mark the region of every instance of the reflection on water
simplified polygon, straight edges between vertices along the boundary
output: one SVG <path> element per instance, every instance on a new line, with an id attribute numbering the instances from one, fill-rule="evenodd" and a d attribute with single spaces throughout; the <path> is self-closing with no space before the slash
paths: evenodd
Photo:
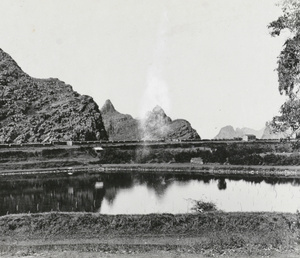
<path id="1" fill-rule="evenodd" d="M 224 178 L 222 178 L 218 180 L 218 189 L 221 190 L 225 190 L 227 186 L 226 181 Z"/>
<path id="2" fill-rule="evenodd" d="M 272 211 L 295 212 L 300 208 L 300 181 L 289 179 L 272 179 L 250 178 L 246 179 L 236 178 L 225 178 L 206 176 L 163 174 L 159 175 L 147 174 L 111 173 L 113 174 L 93 175 L 82 174 L 70 176 L 66 175 L 61 175 L 46 179 L 41 176 L 28 179 L 0 179 L 0 216 L 9 213 L 19 213 L 57 211 L 77 211 L 98 212 L 107 214 L 160 213 L 164 212 L 171 213 L 183 213 L 191 211 L 192 200 L 213 201 L 222 211 Z"/>

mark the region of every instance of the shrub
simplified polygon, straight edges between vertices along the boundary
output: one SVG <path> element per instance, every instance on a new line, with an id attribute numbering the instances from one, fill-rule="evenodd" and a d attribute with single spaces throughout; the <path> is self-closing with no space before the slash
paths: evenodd
<path id="1" fill-rule="evenodd" d="M 199 212 L 216 211 L 218 210 L 215 204 L 211 202 L 206 202 L 199 200 L 193 200 L 194 204 L 194 205 L 191 209 L 192 211 Z"/>

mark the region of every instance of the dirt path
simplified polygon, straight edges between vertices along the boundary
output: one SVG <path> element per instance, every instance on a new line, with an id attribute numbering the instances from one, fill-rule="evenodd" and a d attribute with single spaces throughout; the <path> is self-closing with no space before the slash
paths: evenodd
<path id="1" fill-rule="evenodd" d="M 65 258 L 73 257 L 77 258 L 105 257 L 110 258 L 121 257 L 125 258 L 130 257 L 139 257 L 143 258 L 150 257 L 163 257 L 167 258 L 176 257 L 176 258 L 183 257 L 193 258 L 200 257 L 271 257 L 299 257 L 300 253 L 299 246 L 295 246 L 295 250 L 273 250 L 269 248 L 253 250 L 242 248 L 230 248 L 223 250 L 206 249 L 201 251 L 193 249 L 193 244 L 200 240 L 187 238 L 181 239 L 179 245 L 177 237 L 170 237 L 164 241 L 160 238 L 153 236 L 141 241 L 139 238 L 131 237 L 124 239 L 112 239 L 104 241 L 100 241 L 96 239 L 92 239 L 80 241 L 57 241 L 45 242 L 27 241 L 6 245 L 7 251 L 3 245 L 0 245 L 2 250 L 0 254 L 2 258 L 15 257 L 40 257 Z"/>

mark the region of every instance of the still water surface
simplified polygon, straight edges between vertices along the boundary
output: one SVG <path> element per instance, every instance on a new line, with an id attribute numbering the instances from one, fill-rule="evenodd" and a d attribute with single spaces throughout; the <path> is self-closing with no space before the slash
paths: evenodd
<path id="1" fill-rule="evenodd" d="M 246 179 L 183 175 L 164 174 L 160 175 L 129 173 L 115 173 L 100 175 L 61 175 L 45 179 L 41 175 L 34 178 L 12 179 L 0 179 L 0 215 L 13 213 L 59 211 L 80 211 L 97 212 L 105 214 L 136 214 L 159 213 L 181 213 L 192 212 L 193 200 L 209 201 L 215 203 L 218 209 L 225 211 L 266 211 L 295 212 L 300 209 L 300 180 L 284 179 L 260 179 L 256 178 Z"/>

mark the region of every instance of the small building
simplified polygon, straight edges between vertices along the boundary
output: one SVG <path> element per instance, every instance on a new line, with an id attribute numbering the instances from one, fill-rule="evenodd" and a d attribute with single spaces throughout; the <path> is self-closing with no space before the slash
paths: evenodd
<path id="1" fill-rule="evenodd" d="M 103 153 L 103 148 L 99 146 L 95 147 L 93 149 L 97 157 L 100 158 L 101 156 L 102 151 Z"/>
<path id="2" fill-rule="evenodd" d="M 255 141 L 256 140 L 256 136 L 252 134 L 247 134 L 245 135 L 244 135 L 242 139 L 244 140 L 242 141 Z"/>
<path id="3" fill-rule="evenodd" d="M 198 158 L 192 158 L 190 162 L 194 164 L 201 164 L 202 165 L 203 163 L 203 159 L 200 157 L 196 157 Z"/>
<path id="4" fill-rule="evenodd" d="M 198 147 L 197 149 L 201 151 L 209 151 L 211 153 L 214 151 L 209 147 Z"/>
<path id="5" fill-rule="evenodd" d="M 95 147 L 93 148 L 96 153 L 101 153 L 103 150 L 103 148 L 101 147 Z"/>
<path id="6" fill-rule="evenodd" d="M 67 141 L 66 144 L 67 142 L 67 146 L 73 146 L 73 142 L 71 141 Z"/>

